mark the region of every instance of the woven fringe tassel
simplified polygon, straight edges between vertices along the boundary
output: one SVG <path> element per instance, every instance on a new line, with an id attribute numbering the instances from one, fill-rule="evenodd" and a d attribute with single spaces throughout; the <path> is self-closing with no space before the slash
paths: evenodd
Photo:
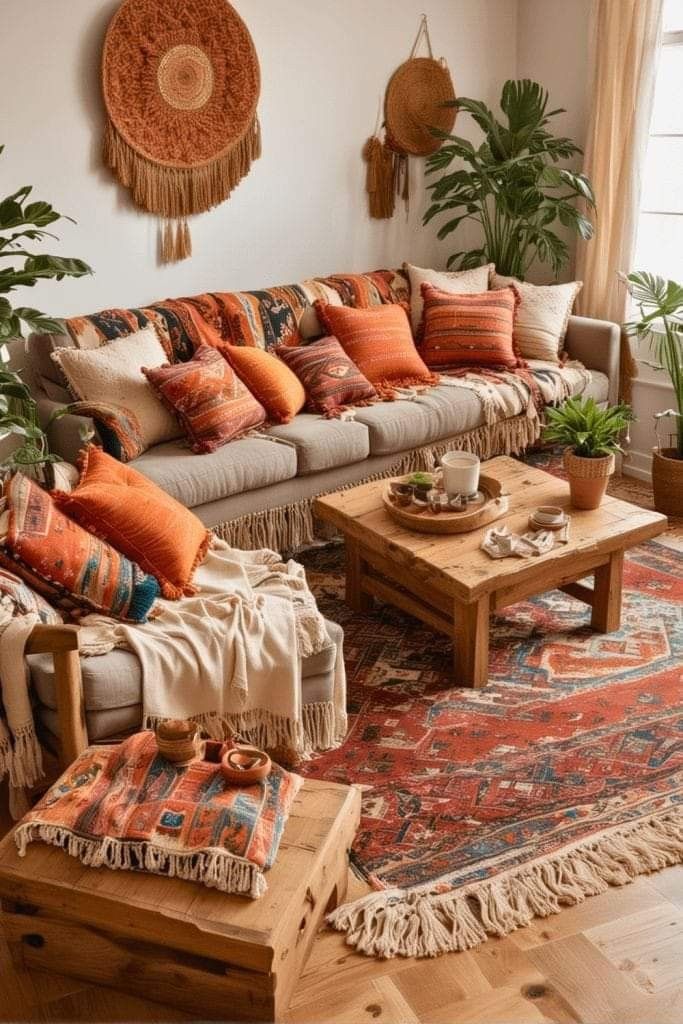
<path id="1" fill-rule="evenodd" d="M 607 890 L 610 885 L 625 885 L 641 874 L 652 872 L 683 861 L 683 811 L 677 808 L 659 816 L 653 816 L 587 840 L 544 860 L 514 870 L 497 879 L 450 891 L 390 889 L 375 893 L 335 910 L 326 920 L 333 928 L 346 933 L 346 943 L 364 954 L 381 958 L 400 956 L 435 956 L 446 952 L 470 949 L 493 935 L 500 937 L 528 924 L 535 917 L 545 917 Z"/>
<path id="2" fill-rule="evenodd" d="M 370 216 L 375 219 L 387 219 L 393 215 L 395 204 L 394 169 L 394 156 L 390 149 L 376 136 L 372 136 L 366 142 L 363 151 L 363 155 L 368 164 L 366 175 L 366 190 L 368 194 Z"/>
<path id="3" fill-rule="evenodd" d="M 30 822 L 19 826 L 14 834 L 19 856 L 24 856 L 29 843 L 38 840 L 60 848 L 89 867 L 106 867 L 113 870 L 143 870 L 147 872 L 197 882 L 224 892 L 237 893 L 255 898 L 262 896 L 268 889 L 262 872 L 254 863 L 234 856 L 224 850 L 194 851 L 183 853 L 162 848 L 146 842 L 122 842 L 114 838 L 91 839 L 76 835 L 64 827 Z"/>
<path id="4" fill-rule="evenodd" d="M 190 231 L 186 219 L 175 222 L 167 221 L 162 230 L 160 250 L 160 259 L 163 264 L 178 262 L 189 257 L 192 253 L 192 247 Z"/>
<path id="5" fill-rule="evenodd" d="M 343 490 L 366 483 L 418 471 L 431 471 L 436 467 L 441 456 L 452 449 L 470 452 L 485 460 L 499 454 L 518 454 L 536 441 L 540 435 L 540 421 L 521 415 L 489 425 L 485 425 L 467 433 L 406 453 L 387 469 L 333 489 Z M 304 498 L 297 502 L 252 513 L 213 526 L 213 532 L 232 546 L 245 549 L 269 548 L 281 552 L 292 552 L 313 544 L 322 535 L 328 540 L 331 535 L 328 529 L 322 533 L 323 524 L 315 522 L 312 509 L 315 498 Z"/>

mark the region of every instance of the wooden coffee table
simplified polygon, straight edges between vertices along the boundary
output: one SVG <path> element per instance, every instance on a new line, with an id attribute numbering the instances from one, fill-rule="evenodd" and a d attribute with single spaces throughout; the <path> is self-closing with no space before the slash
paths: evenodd
<path id="1" fill-rule="evenodd" d="M 581 511 L 570 507 L 568 484 L 561 479 L 502 455 L 485 463 L 486 473 L 499 479 L 510 496 L 509 512 L 496 522 L 519 534 L 528 530 L 528 512 L 541 505 L 559 505 L 571 514 L 570 541 L 543 555 L 526 559 L 513 557 L 495 560 L 479 549 L 484 529 L 461 535 L 423 534 L 400 527 L 383 508 L 382 496 L 388 481 L 380 480 L 318 498 L 314 513 L 340 530 L 345 538 L 347 554 L 346 600 L 355 611 L 369 611 L 374 598 L 389 602 L 453 640 L 456 682 L 464 686 L 484 687 L 488 678 L 489 619 L 492 612 L 536 594 L 557 588 L 591 606 L 591 627 L 603 633 L 619 629 L 624 551 L 665 531 L 667 517 L 608 496 L 597 511 Z M 577 582 L 592 573 L 593 587 Z"/>

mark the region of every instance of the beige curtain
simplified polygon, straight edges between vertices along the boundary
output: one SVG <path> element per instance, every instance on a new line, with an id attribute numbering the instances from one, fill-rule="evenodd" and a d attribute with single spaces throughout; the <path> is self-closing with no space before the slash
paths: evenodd
<path id="1" fill-rule="evenodd" d="M 576 276 L 585 283 L 577 301 L 577 313 L 622 323 L 625 318 L 627 297 L 625 288 L 617 276 L 618 272 L 632 270 L 639 208 L 641 175 L 646 151 L 661 33 L 663 0 L 593 0 L 593 76 L 591 93 L 592 110 L 588 128 L 584 168 L 594 187 L 597 205 L 595 238 L 588 242 L 580 240 L 577 246 Z M 622 341 L 622 395 L 628 399 L 635 368 L 629 344 Z"/>

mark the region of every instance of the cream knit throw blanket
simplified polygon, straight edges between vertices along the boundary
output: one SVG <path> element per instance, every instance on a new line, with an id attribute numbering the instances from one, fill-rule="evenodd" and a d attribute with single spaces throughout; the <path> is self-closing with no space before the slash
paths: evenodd
<path id="1" fill-rule="evenodd" d="M 135 652 L 142 667 L 143 727 L 152 727 L 160 718 L 194 718 L 207 735 L 219 737 L 235 731 L 262 747 L 286 746 L 306 758 L 314 748 L 339 746 L 346 733 L 346 683 L 342 652 L 337 652 L 332 701 L 302 708 L 302 659 L 322 650 L 329 642 L 323 621 L 307 584 L 303 568 L 292 560 L 285 564 L 274 551 L 238 551 L 217 538 L 194 578 L 200 592 L 179 601 L 158 601 L 159 615 L 144 625 L 129 625 L 95 614 L 83 619 L 79 639 L 82 654 L 101 654 L 119 646 Z M 13 789 L 33 784 L 43 773 L 29 697 L 23 648 L 36 620 L 29 615 L 10 621 L 0 638 L 0 678 L 7 722 L 4 734 L 0 732 L 0 759 L 3 741 L 10 756 L 0 761 L 0 778 L 8 770 Z"/>

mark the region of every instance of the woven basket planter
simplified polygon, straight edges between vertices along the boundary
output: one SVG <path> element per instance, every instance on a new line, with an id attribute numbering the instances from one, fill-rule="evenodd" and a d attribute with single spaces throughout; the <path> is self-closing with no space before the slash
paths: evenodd
<path id="1" fill-rule="evenodd" d="M 654 448 L 653 453 L 652 476 L 653 483 L 654 503 L 657 511 L 670 516 L 683 516 L 683 459 L 676 457 L 677 451 L 673 448 L 660 449 Z"/>
<path id="2" fill-rule="evenodd" d="M 584 509 L 594 509 L 599 507 L 607 489 L 609 478 L 613 473 L 615 468 L 615 459 L 613 454 L 599 458 L 586 458 L 577 456 L 571 450 L 565 450 L 563 459 L 569 482 L 570 488 L 571 503 L 575 508 Z"/>

